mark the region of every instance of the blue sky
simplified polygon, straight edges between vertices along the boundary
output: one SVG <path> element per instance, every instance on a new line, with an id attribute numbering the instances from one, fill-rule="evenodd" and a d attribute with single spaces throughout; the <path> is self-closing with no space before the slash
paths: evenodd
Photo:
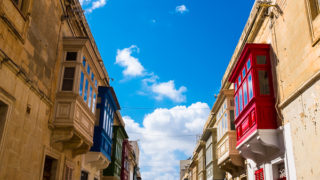
<path id="1" fill-rule="evenodd" d="M 179 169 L 178 170 L 179 159 L 186 158 L 191 155 L 195 144 L 195 135 L 200 133 L 215 99 L 213 95 L 218 93 L 223 75 L 247 20 L 254 1 L 225 1 L 203 0 L 164 0 L 160 1 L 150 0 L 82 0 L 82 6 L 84 10 L 89 24 L 110 77 L 115 80 L 110 83 L 115 89 L 122 108 L 121 112 L 126 122 L 126 128 L 131 139 L 139 139 L 141 150 L 140 164 L 142 173 L 144 179 L 178 179 Z"/>

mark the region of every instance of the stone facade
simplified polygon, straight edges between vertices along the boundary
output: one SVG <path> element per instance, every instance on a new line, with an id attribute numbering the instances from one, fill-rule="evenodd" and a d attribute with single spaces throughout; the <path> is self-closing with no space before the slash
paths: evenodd
<path id="1" fill-rule="evenodd" d="M 0 0 L 0 7 L 0 144 L 0 179 L 18 180 L 23 179 L 80 179 L 82 171 L 88 174 L 89 179 L 100 179 L 99 167 L 85 161 L 85 155 L 93 144 L 93 127 L 96 121 L 94 108 L 96 101 L 86 103 L 79 93 L 80 76 L 82 57 L 86 57 L 87 66 L 90 66 L 97 84 L 92 87 L 94 92 L 96 86 L 109 86 L 109 78 L 81 8 L 80 3 L 76 0 L 46 1 L 20 0 L 16 1 L 8 0 Z M 63 83 L 68 82 L 66 67 L 74 67 L 71 86 L 63 87 Z M 69 51 L 78 53 L 74 62 L 68 62 L 67 56 Z M 71 87 L 71 91 L 63 92 L 67 87 Z M 109 161 L 105 159 L 104 163 L 108 165 Z"/>
<path id="2" fill-rule="evenodd" d="M 233 85 L 229 81 L 230 76 L 234 69 L 246 44 L 250 43 L 270 45 L 270 54 L 272 77 L 272 81 L 275 103 L 275 107 L 277 114 L 276 120 L 278 125 L 274 132 L 278 134 L 279 140 L 278 154 L 274 157 L 259 160 L 258 164 L 251 159 L 245 159 L 247 175 L 235 177 L 228 175 L 228 178 L 243 179 L 255 179 L 258 173 L 265 179 L 276 179 L 285 177 L 288 179 L 318 179 L 320 172 L 317 168 L 317 164 L 320 160 L 319 152 L 314 150 L 319 148 L 319 133 L 320 106 L 319 102 L 320 98 L 320 61 L 319 56 L 320 48 L 319 44 L 320 36 L 320 6 L 318 1 L 314 0 L 289 1 L 287 0 L 272 0 L 270 1 L 257 1 L 255 2 L 245 27 L 221 82 L 221 90 L 228 89 L 233 89 Z M 250 157 L 246 152 L 242 152 L 242 156 L 246 157 Z"/>

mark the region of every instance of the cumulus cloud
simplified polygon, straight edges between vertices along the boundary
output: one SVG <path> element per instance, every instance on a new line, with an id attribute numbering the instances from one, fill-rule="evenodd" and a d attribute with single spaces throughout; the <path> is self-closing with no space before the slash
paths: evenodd
<path id="1" fill-rule="evenodd" d="M 127 77 L 133 77 L 145 75 L 144 74 L 145 69 L 144 68 L 139 61 L 138 58 L 133 57 L 132 54 L 133 52 L 137 52 L 140 50 L 134 45 L 133 45 L 128 48 L 125 48 L 121 50 L 119 48 L 117 51 L 116 61 L 115 63 L 125 68 L 123 72 L 123 75 Z"/>
<path id="2" fill-rule="evenodd" d="M 185 86 L 181 86 L 178 88 L 176 88 L 174 80 L 170 80 L 166 82 L 159 82 L 159 77 L 153 73 L 149 73 L 147 78 L 146 76 L 146 78 L 142 80 L 143 87 L 146 92 L 139 92 L 139 94 L 144 95 L 149 95 L 153 96 L 156 100 L 162 100 L 165 98 L 167 98 L 175 102 L 179 103 L 184 102 L 186 101 L 186 97 L 184 93 L 188 90 Z"/>
<path id="3" fill-rule="evenodd" d="M 157 94 L 156 99 L 161 100 L 165 97 L 167 97 L 172 100 L 176 102 L 183 102 L 186 100 L 186 96 L 182 94 L 185 92 L 186 92 L 187 88 L 183 86 L 182 86 L 178 89 L 175 88 L 175 85 L 173 80 L 169 80 L 171 81 L 160 83 L 155 83 L 151 86 L 152 92 L 156 93 Z"/>
<path id="4" fill-rule="evenodd" d="M 189 11 L 185 5 L 179 5 L 181 6 L 177 6 L 175 10 L 177 12 L 175 13 L 180 13 L 181 14 L 185 13 Z"/>
<path id="5" fill-rule="evenodd" d="M 128 116 L 124 116 L 123 118 L 126 124 L 125 128 L 131 139 L 140 139 L 139 143 L 141 152 L 140 157 L 140 165 L 143 179 L 154 180 L 172 180 L 179 179 L 179 160 L 177 156 L 179 153 L 187 156 L 191 156 L 196 142 L 196 135 L 201 133 L 204 124 L 210 111 L 209 107 L 206 103 L 198 102 L 188 106 L 176 106 L 170 109 L 162 108 L 155 109 L 152 113 L 145 115 L 143 122 L 142 127 L 131 118 Z"/>
<path id="6" fill-rule="evenodd" d="M 94 10 L 98 8 L 104 7 L 107 3 L 107 0 L 94 0 L 96 1 L 92 0 L 80 0 L 80 3 L 87 13 L 91 13 Z"/>

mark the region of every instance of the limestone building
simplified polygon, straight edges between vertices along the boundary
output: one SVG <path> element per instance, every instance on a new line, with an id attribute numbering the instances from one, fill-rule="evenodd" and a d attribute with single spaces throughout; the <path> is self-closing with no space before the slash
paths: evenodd
<path id="1" fill-rule="evenodd" d="M 0 163 L 0 179 L 18 180 L 23 179 L 33 180 L 37 179 L 60 179 L 58 180 L 85 179 L 96 180 L 100 179 L 100 170 L 107 167 L 110 162 L 111 145 L 110 138 L 114 112 L 120 108 L 114 92 L 110 87 L 108 75 L 78 0 L 43 1 L 25 0 L 0 0 Z M 105 118 L 100 117 L 101 113 L 97 113 L 97 104 L 100 100 L 99 87 L 107 88 L 106 94 L 108 111 L 100 108 L 101 112 L 106 112 Z M 103 148 L 90 149 L 95 144 L 94 137 L 99 126 L 101 131 L 96 135 L 101 137 Z"/>
<path id="2" fill-rule="evenodd" d="M 223 99 L 233 99 L 233 108 L 227 107 L 227 121 L 218 114 L 213 114 L 209 116 L 217 116 L 215 127 L 217 131 L 217 154 L 219 168 L 226 171 L 228 179 L 247 179 L 252 180 L 257 179 L 274 180 L 316 179 L 320 178 L 320 172 L 317 167 L 320 160 L 320 153 L 314 149 L 319 149 L 319 130 L 320 108 L 319 104 L 320 96 L 320 61 L 319 56 L 320 48 L 319 44 L 320 34 L 320 5 L 318 0 L 312 0 L 290 1 L 286 0 L 272 0 L 268 1 L 255 1 L 251 13 L 222 80 L 221 90 L 213 108 L 218 110 L 210 113 L 218 113 L 223 109 Z M 228 116 L 232 109 L 234 110 L 234 119 Z M 244 159 L 242 163 L 239 155 Z"/>

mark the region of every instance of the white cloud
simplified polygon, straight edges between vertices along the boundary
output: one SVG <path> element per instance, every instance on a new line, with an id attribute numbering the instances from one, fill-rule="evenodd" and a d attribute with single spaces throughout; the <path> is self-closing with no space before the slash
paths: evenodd
<path id="1" fill-rule="evenodd" d="M 185 86 L 181 86 L 178 88 L 175 87 L 175 83 L 172 79 L 167 82 L 159 82 L 159 77 L 152 72 L 148 73 L 145 69 L 140 63 L 138 58 L 132 56 L 132 53 L 140 50 L 134 44 L 128 48 L 120 49 L 117 50 L 116 63 L 125 68 L 122 73 L 126 77 L 134 77 L 141 76 L 145 78 L 142 81 L 144 91 L 138 91 L 138 94 L 143 95 L 148 95 L 152 96 L 157 100 L 162 100 L 166 98 L 178 103 L 185 102 L 187 97 L 183 94 L 188 90 Z"/>
<path id="2" fill-rule="evenodd" d="M 95 0 L 97 1 L 93 1 L 91 4 L 91 7 L 87 8 L 86 11 L 86 12 L 90 13 L 94 10 L 98 8 L 100 8 L 106 5 L 107 1 L 105 0 Z M 90 0 L 80 0 L 80 2 L 83 6 L 84 3 L 89 3 L 92 1 Z"/>
<path id="3" fill-rule="evenodd" d="M 115 63 L 125 68 L 124 72 L 123 70 L 123 75 L 127 77 L 132 77 L 145 75 L 144 74 L 145 69 L 144 68 L 141 64 L 138 59 L 132 56 L 132 53 L 140 50 L 134 45 L 133 45 L 128 48 L 125 48 L 121 50 L 119 48 L 117 51 L 116 61 Z"/>
<path id="4" fill-rule="evenodd" d="M 143 179 L 154 180 L 172 180 L 179 179 L 179 160 L 176 153 L 182 153 L 187 156 L 191 156 L 196 142 L 196 135 L 201 133 L 204 124 L 210 111 L 209 106 L 205 103 L 197 102 L 188 107 L 184 106 L 176 106 L 170 109 L 164 108 L 159 108 L 144 117 L 143 123 L 143 127 L 139 126 L 139 124 L 135 122 L 128 116 L 124 116 L 123 118 L 126 124 L 125 128 L 131 139 L 140 139 L 139 143 L 141 152 L 140 155 L 140 165 Z"/>
<path id="5" fill-rule="evenodd" d="M 185 5 L 179 5 L 181 6 L 177 6 L 175 10 L 177 13 L 181 13 L 181 14 L 185 13 L 189 11 Z"/>
<path id="6" fill-rule="evenodd" d="M 153 73 L 149 73 L 147 78 L 143 79 L 142 82 L 145 92 L 139 92 L 140 95 L 149 95 L 153 96 L 156 100 L 162 100 L 165 98 L 167 98 L 175 102 L 179 103 L 184 102 L 186 101 L 186 97 L 184 94 L 187 90 L 188 89 L 184 86 L 180 86 L 178 89 L 175 87 L 175 83 L 172 79 L 167 82 L 159 82 L 159 77 Z"/>
<path id="7" fill-rule="evenodd" d="M 165 97 L 166 97 L 174 101 L 175 102 L 182 102 L 186 101 L 186 96 L 182 94 L 188 89 L 186 87 L 182 86 L 178 89 L 175 88 L 175 84 L 173 80 L 169 80 L 171 81 L 160 83 L 155 83 L 151 86 L 152 92 L 156 93 L 156 99 L 161 100 Z"/>

